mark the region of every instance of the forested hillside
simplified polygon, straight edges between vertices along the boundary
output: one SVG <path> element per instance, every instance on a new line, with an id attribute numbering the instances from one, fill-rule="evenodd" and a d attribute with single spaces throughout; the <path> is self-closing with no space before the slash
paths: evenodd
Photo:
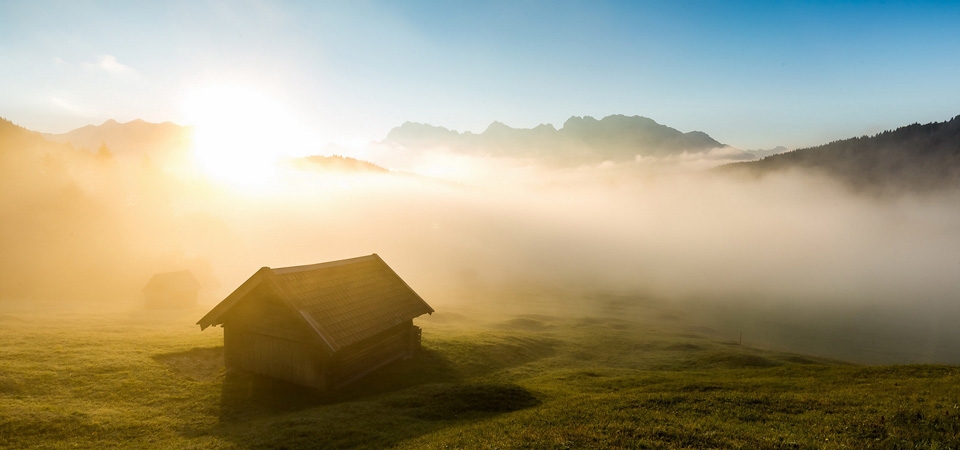
<path id="1" fill-rule="evenodd" d="M 951 120 L 937 123 L 913 124 L 872 136 L 865 136 L 836 141 L 820 146 L 770 156 L 757 161 L 730 164 L 719 169 L 725 171 L 745 170 L 758 175 L 778 171 L 797 169 L 815 170 L 835 178 L 858 190 L 881 191 L 933 191 L 960 187 L 960 115 Z"/>

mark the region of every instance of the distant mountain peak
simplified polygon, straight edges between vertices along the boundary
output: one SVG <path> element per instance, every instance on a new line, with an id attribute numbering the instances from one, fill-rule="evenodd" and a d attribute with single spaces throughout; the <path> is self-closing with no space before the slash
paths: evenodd
<path id="1" fill-rule="evenodd" d="M 515 128 L 510 127 L 503 123 L 498 121 L 493 121 L 485 130 L 482 134 L 490 133 L 494 133 L 506 131 L 511 131 Z"/>
<path id="2" fill-rule="evenodd" d="M 598 122 L 598 120 L 590 116 L 572 116 L 566 120 L 562 126 L 561 129 L 572 127 L 576 127 L 582 124 L 593 124 Z"/>
<path id="3" fill-rule="evenodd" d="M 783 146 L 779 146 L 769 149 L 765 149 L 745 150 L 749 153 L 753 155 L 758 159 L 761 159 L 765 157 L 782 153 L 787 152 L 789 149 Z"/>
<path id="4" fill-rule="evenodd" d="M 537 126 L 533 128 L 533 130 L 540 131 L 557 131 L 553 124 L 545 123 L 544 124 L 540 124 Z"/>
<path id="5" fill-rule="evenodd" d="M 400 126 L 392 129 L 387 135 L 386 140 L 398 143 L 409 143 L 434 144 L 444 140 L 454 139 L 461 134 L 457 132 L 440 126 L 434 126 L 429 124 L 407 121 Z"/>
<path id="6" fill-rule="evenodd" d="M 404 146 L 439 146 L 461 152 L 529 158 L 535 158 L 570 164 L 611 160 L 616 161 L 633 161 L 638 156 L 665 156 L 687 153 L 707 152 L 715 148 L 727 148 L 731 152 L 739 152 L 715 140 L 701 130 L 684 133 L 643 116 L 615 114 L 599 119 L 589 116 L 570 116 L 559 130 L 550 124 L 541 124 L 531 129 L 511 127 L 499 121 L 494 121 L 481 133 L 461 133 L 432 125 L 406 122 L 390 131 L 386 140 Z M 734 159 L 753 158 L 743 151 L 741 155 L 732 155 Z"/>

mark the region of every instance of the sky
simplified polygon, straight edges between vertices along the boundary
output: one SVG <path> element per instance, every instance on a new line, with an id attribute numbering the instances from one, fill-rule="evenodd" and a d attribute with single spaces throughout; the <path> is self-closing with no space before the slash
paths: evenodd
<path id="1" fill-rule="evenodd" d="M 548 122 L 559 128 L 570 116 L 642 115 L 685 132 L 698 130 L 737 148 L 805 147 L 909 124 L 947 120 L 960 113 L 960 2 L 758 1 L 526 2 L 234 1 L 0 1 L 0 116 L 32 130 L 58 133 L 112 119 L 123 122 L 135 119 L 191 125 L 198 120 L 197 99 L 220 104 L 198 108 L 208 114 L 245 115 L 244 127 L 264 121 L 283 122 L 317 143 L 355 143 L 381 139 L 394 127 L 410 120 L 462 131 L 482 132 L 493 120 L 524 129 Z"/>

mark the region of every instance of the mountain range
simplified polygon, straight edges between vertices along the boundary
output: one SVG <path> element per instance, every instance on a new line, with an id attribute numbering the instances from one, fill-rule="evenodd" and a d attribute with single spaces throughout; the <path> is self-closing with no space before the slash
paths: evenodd
<path id="1" fill-rule="evenodd" d="M 468 132 L 461 133 L 445 128 L 420 123 L 408 122 L 391 130 L 384 141 L 406 147 L 439 147 L 459 152 L 484 156 L 504 156 L 535 159 L 548 162 L 571 165 L 607 161 L 623 162 L 645 157 L 667 157 L 685 154 L 705 154 L 716 149 L 724 149 L 724 159 L 749 160 L 757 156 L 721 143 L 701 131 L 682 132 L 645 117 L 638 116 L 610 115 L 599 120 L 589 116 L 569 118 L 559 130 L 547 123 L 530 129 L 512 128 L 500 122 L 494 122 L 479 134 Z"/>
<path id="2" fill-rule="evenodd" d="M 790 150 L 786 147 L 782 146 L 778 146 L 770 149 L 764 149 L 746 150 L 746 152 L 750 153 L 757 159 L 761 159 L 765 157 L 786 152 Z"/>
<path id="3" fill-rule="evenodd" d="M 412 148 L 439 148 L 480 156 L 524 158 L 555 165 L 581 165 L 606 161 L 631 162 L 643 157 L 666 158 L 687 153 L 709 158 L 712 150 L 723 149 L 720 160 L 750 160 L 771 151 L 742 151 L 723 144 L 700 131 L 682 132 L 642 116 L 611 115 L 599 120 L 589 116 L 570 117 L 559 130 L 547 123 L 531 129 L 514 128 L 495 121 L 482 133 L 460 132 L 426 124 L 407 122 L 391 130 L 382 142 Z M 169 122 L 157 123 L 135 120 L 125 123 L 109 120 L 99 125 L 89 125 L 61 134 L 36 134 L 49 141 L 67 144 L 94 152 L 102 148 L 118 158 L 137 161 L 147 157 L 159 166 L 179 166 L 189 164 L 193 129 Z M 308 164 L 300 164 L 295 167 L 315 169 L 384 172 L 383 168 L 367 161 L 325 160 L 315 158 Z"/>
<path id="4" fill-rule="evenodd" d="M 483 156 L 528 158 L 560 165 L 571 165 L 607 161 L 628 162 L 644 157 L 669 157 L 686 153 L 709 157 L 712 150 L 721 149 L 723 159 L 739 159 L 743 161 L 718 167 L 721 172 L 744 172 L 758 175 L 796 169 L 820 172 L 861 190 L 908 190 L 927 191 L 960 187 L 960 115 L 946 122 L 909 125 L 875 135 L 850 138 L 815 147 L 789 151 L 784 148 L 742 151 L 723 144 L 698 131 L 684 133 L 641 116 L 612 115 L 599 120 L 589 117 L 570 117 L 559 130 L 548 124 L 521 130 L 494 121 L 483 133 L 460 132 L 426 124 L 408 122 L 391 130 L 383 142 L 412 148 L 439 147 L 458 152 Z M 122 158 L 148 158 L 159 165 L 188 163 L 193 129 L 168 122 L 157 124 L 139 120 L 123 123 L 110 120 L 98 126 L 90 125 L 62 134 L 40 134 L 0 119 L 0 170 L 7 180 L 18 179 L 40 170 L 51 170 L 51 165 L 88 160 L 104 144 L 112 155 Z M 387 173 L 386 169 L 371 162 L 333 156 L 314 156 L 293 162 L 303 169 Z"/>

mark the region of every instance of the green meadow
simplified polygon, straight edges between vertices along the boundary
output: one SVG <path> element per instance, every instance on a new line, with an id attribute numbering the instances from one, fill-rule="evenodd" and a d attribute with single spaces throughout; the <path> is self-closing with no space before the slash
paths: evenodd
<path id="1" fill-rule="evenodd" d="M 450 306 L 415 321 L 423 328 L 423 349 L 416 357 L 391 365 L 336 395 L 321 396 L 309 390 L 247 373 L 224 372 L 221 328 L 200 331 L 194 323 L 203 312 L 118 311 L 98 313 L 76 310 L 8 308 L 0 313 L 0 448 L 498 448 L 732 448 L 761 449 L 849 448 L 960 449 L 960 367 L 928 365 L 869 366 L 756 348 L 655 310 L 564 313 L 504 312 L 496 316 L 465 306 Z"/>

